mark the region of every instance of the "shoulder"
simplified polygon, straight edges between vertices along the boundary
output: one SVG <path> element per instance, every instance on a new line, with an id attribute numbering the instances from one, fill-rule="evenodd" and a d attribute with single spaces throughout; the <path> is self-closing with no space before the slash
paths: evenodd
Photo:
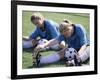
<path id="1" fill-rule="evenodd" d="M 79 24 L 75 24 L 76 30 L 84 30 L 85 29 L 83 25 Z"/>
<path id="2" fill-rule="evenodd" d="M 56 39 L 60 41 L 64 40 L 64 39 L 63 35 L 60 34 Z"/>
<path id="3" fill-rule="evenodd" d="M 45 20 L 46 24 L 51 25 L 58 24 L 52 20 L 46 20 L 48 19 Z"/>
<path id="4" fill-rule="evenodd" d="M 81 34 L 82 33 L 86 33 L 86 31 L 84 27 L 85 26 L 83 26 L 80 24 L 75 24 L 76 32 L 76 33 Z"/>

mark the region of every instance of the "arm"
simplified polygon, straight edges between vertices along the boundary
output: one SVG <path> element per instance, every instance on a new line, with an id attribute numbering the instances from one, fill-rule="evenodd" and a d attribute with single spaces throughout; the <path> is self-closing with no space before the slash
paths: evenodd
<path id="1" fill-rule="evenodd" d="M 34 39 L 36 39 L 38 35 L 38 29 L 36 28 L 34 32 L 29 36 L 22 36 L 22 39 L 26 41 Z"/>
<path id="2" fill-rule="evenodd" d="M 39 50 L 37 49 L 41 49 L 52 46 L 56 44 L 57 44 L 63 40 L 63 39 L 62 35 L 59 36 L 53 39 L 48 41 L 48 42 L 43 45 L 38 45 L 36 49 Z"/>
<path id="3" fill-rule="evenodd" d="M 49 47 L 58 43 L 59 41 L 55 39 L 53 39 L 49 41 L 43 45 L 38 45 L 36 48 L 36 50 L 40 50 L 44 48 Z"/>
<path id="4" fill-rule="evenodd" d="M 44 47 L 49 47 L 59 43 L 60 42 L 56 39 L 51 39 L 53 40 L 49 40 L 45 45 L 44 43 Z"/>
<path id="5" fill-rule="evenodd" d="M 36 30 L 30 35 L 29 39 L 35 39 L 39 36 L 37 27 Z"/>
<path id="6" fill-rule="evenodd" d="M 78 36 L 80 37 L 80 43 L 81 47 L 79 51 L 77 52 L 80 54 L 86 49 L 88 42 L 88 40 L 85 28 L 84 27 L 80 25 L 78 32 Z"/>
<path id="7" fill-rule="evenodd" d="M 85 28 L 81 25 L 79 25 L 77 33 L 80 39 L 80 45 L 83 46 L 84 44 L 88 44 L 88 39 L 87 34 Z"/>

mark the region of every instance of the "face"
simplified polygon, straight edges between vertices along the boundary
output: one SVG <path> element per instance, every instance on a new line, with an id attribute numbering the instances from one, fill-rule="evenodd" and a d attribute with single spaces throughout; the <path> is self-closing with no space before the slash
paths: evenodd
<path id="1" fill-rule="evenodd" d="M 63 31 L 60 31 L 63 36 L 66 37 L 71 37 L 71 36 L 73 32 L 73 26 L 68 26 L 67 28 L 63 29 L 61 30 Z"/>
<path id="2" fill-rule="evenodd" d="M 43 24 L 44 20 L 42 19 L 36 19 L 31 22 L 38 27 L 43 27 Z"/>

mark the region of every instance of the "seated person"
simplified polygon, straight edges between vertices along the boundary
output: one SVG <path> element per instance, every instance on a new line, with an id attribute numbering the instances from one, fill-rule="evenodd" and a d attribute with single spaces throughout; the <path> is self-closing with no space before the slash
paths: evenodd
<path id="1" fill-rule="evenodd" d="M 40 64 L 44 64 L 53 63 L 60 60 L 60 59 L 64 59 L 65 57 L 65 51 L 69 46 L 69 48 L 71 47 L 75 49 L 76 51 L 77 49 L 78 54 L 78 58 L 76 58 L 80 60 L 79 61 L 83 62 L 87 60 L 90 56 L 90 51 L 89 40 L 87 36 L 86 30 L 85 29 L 82 25 L 78 24 L 73 24 L 70 22 L 66 20 L 65 20 L 61 22 L 59 29 L 61 34 L 57 37 L 56 38 L 51 40 L 47 43 L 46 44 L 37 46 L 36 50 L 37 48 L 37 50 L 50 46 L 57 44 L 62 41 L 66 41 L 65 42 L 68 46 L 65 48 L 64 48 L 58 52 L 55 53 L 51 55 L 44 56 L 38 57 L 37 63 Z"/>
<path id="2" fill-rule="evenodd" d="M 34 12 L 32 16 L 31 17 L 31 21 L 36 27 L 35 31 L 28 37 L 23 37 L 23 48 L 28 48 L 35 47 L 38 43 L 37 37 L 38 38 L 39 36 L 41 40 L 42 39 L 50 40 L 58 36 L 59 36 L 60 32 L 59 31 L 59 27 L 58 29 L 59 25 L 57 23 L 51 20 L 48 20 L 44 18 L 44 16 L 37 12 L 35 14 Z"/>

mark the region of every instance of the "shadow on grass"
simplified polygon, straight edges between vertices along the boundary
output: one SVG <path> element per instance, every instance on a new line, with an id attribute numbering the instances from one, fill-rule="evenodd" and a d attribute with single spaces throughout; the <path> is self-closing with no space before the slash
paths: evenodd
<path id="1" fill-rule="evenodd" d="M 89 58 L 84 62 L 82 63 L 85 64 L 89 65 L 90 63 L 90 59 Z"/>
<path id="2" fill-rule="evenodd" d="M 28 52 L 29 53 L 33 53 L 34 48 L 33 50 L 33 48 L 29 48 L 27 49 L 23 49 L 23 53 Z"/>
<path id="3" fill-rule="evenodd" d="M 63 60 L 59 60 L 61 61 L 50 64 L 43 64 L 38 67 L 37 66 L 33 64 L 33 65 L 26 68 L 46 68 L 59 67 L 66 67 L 65 61 Z M 83 64 L 84 65 L 89 65 L 89 60 L 90 59 L 86 60 Z"/>

